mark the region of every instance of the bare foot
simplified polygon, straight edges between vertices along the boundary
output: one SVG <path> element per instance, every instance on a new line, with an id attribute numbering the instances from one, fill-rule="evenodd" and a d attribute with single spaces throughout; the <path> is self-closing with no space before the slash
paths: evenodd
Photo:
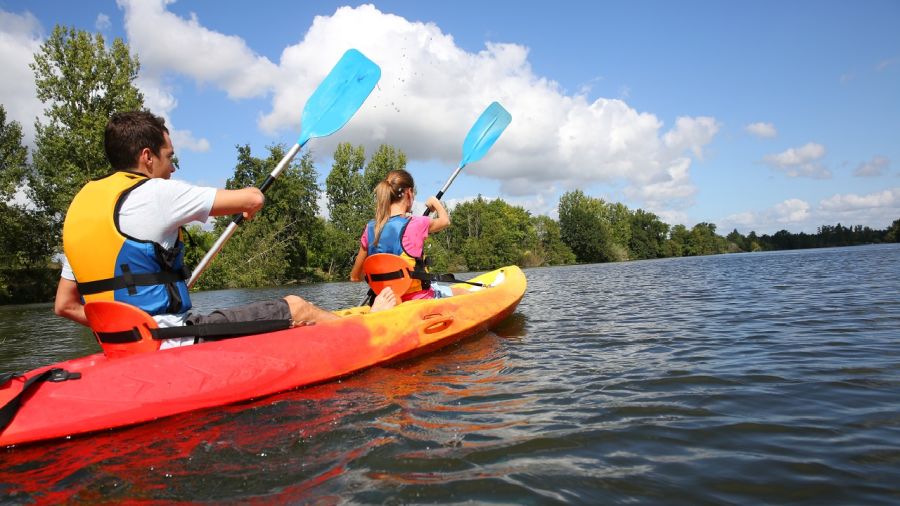
<path id="1" fill-rule="evenodd" d="M 390 309 L 396 306 L 398 302 L 391 287 L 385 287 L 381 292 L 374 300 L 370 312 L 373 313 Z"/>

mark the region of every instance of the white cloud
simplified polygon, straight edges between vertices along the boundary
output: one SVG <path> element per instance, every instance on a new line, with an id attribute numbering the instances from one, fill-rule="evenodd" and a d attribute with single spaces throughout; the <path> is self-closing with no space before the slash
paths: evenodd
<path id="1" fill-rule="evenodd" d="M 880 72 L 892 67 L 897 66 L 900 62 L 900 58 L 889 58 L 884 60 L 883 60 L 876 65 L 876 70 Z"/>
<path id="2" fill-rule="evenodd" d="M 198 152 L 206 152 L 210 150 L 210 144 L 208 140 L 204 138 L 196 138 L 192 132 L 187 130 L 183 130 L 171 129 L 170 132 L 173 144 L 178 149 L 183 149 Z"/>
<path id="3" fill-rule="evenodd" d="M 0 100 L 7 112 L 7 121 L 16 121 L 21 124 L 23 133 L 23 143 L 28 146 L 34 146 L 34 122 L 36 118 L 43 117 L 43 104 L 37 99 L 33 71 L 28 67 L 33 60 L 33 54 L 38 51 L 43 38 L 41 23 L 29 12 L 20 15 L 0 10 L 0 62 L 2 62 L 3 76 L 0 80 Z"/>
<path id="4" fill-rule="evenodd" d="M 795 223 L 802 222 L 809 217 L 810 205 L 805 201 L 795 198 L 786 200 L 774 206 L 775 220 L 780 223 Z"/>
<path id="5" fill-rule="evenodd" d="M 859 177 L 877 177 L 882 175 L 887 171 L 890 166 L 890 159 L 883 156 L 876 155 L 869 161 L 859 164 L 854 170 L 853 175 Z"/>
<path id="6" fill-rule="evenodd" d="M 675 225 L 680 224 L 690 229 L 693 225 L 688 223 L 688 214 L 682 211 L 668 210 L 661 210 L 654 213 L 663 221 L 663 222 L 674 226 Z"/>
<path id="7" fill-rule="evenodd" d="M 688 158 L 681 158 L 673 161 L 671 165 L 666 168 L 666 177 L 646 184 L 626 187 L 624 191 L 629 198 L 638 199 L 646 203 L 647 209 L 658 213 L 667 211 L 669 207 L 682 208 L 686 207 L 693 203 L 692 198 L 696 192 L 696 188 L 690 183 L 688 170 L 691 162 Z"/>
<path id="8" fill-rule="evenodd" d="M 837 194 L 820 201 L 818 212 L 818 224 L 835 224 L 840 222 L 845 225 L 866 225 L 877 229 L 889 226 L 900 214 L 900 186 L 885 190 L 862 195 L 856 194 Z"/>
<path id="9" fill-rule="evenodd" d="M 0 11 L 0 59 L 3 63 L 4 78 L 0 80 L 0 102 L 6 107 L 8 120 L 18 121 L 22 127 L 24 144 L 34 147 L 34 118 L 43 118 L 44 105 L 37 99 L 33 72 L 29 67 L 35 53 L 39 51 L 43 38 L 42 28 L 38 20 L 31 14 L 27 12 L 21 15 Z M 162 85 L 160 80 L 151 72 L 149 76 L 142 73 L 135 84 L 145 96 L 145 105 L 165 118 L 170 129 L 177 148 L 195 151 L 206 151 L 210 149 L 209 142 L 204 138 L 197 139 L 191 132 L 174 129 L 168 114 L 178 105 L 172 92 Z M 99 14 L 95 23 L 98 29 L 109 28 L 109 17 L 104 14 Z"/>
<path id="10" fill-rule="evenodd" d="M 745 130 L 751 134 L 761 138 L 775 138 L 777 135 L 777 130 L 772 123 L 757 122 L 746 125 Z"/>
<path id="11" fill-rule="evenodd" d="M 95 28 L 99 31 L 103 31 L 109 29 L 111 26 L 111 21 L 109 16 L 100 12 L 97 17 L 95 21 Z"/>
<path id="12" fill-rule="evenodd" d="M 200 152 L 208 152 L 211 147 L 210 142 L 204 138 L 197 138 L 190 130 L 177 129 L 170 117 L 171 112 L 177 107 L 178 102 L 172 91 L 166 88 L 158 79 L 141 75 L 135 82 L 135 86 L 143 93 L 145 107 L 164 118 L 169 129 L 172 140 L 176 150 L 182 150 Z"/>
<path id="13" fill-rule="evenodd" d="M 337 135 L 315 140 L 314 152 L 330 153 L 338 142 L 362 143 L 370 151 L 385 142 L 404 150 L 411 160 L 439 160 L 451 165 L 459 162 L 462 139 L 482 110 L 494 100 L 501 102 L 513 115 L 513 122 L 472 174 L 500 181 L 503 193 L 514 196 L 534 195 L 536 187 L 547 186 L 551 181 L 566 189 L 599 182 L 625 182 L 634 195 L 652 200 L 655 206 L 687 206 L 695 189 L 690 177 L 691 157 L 700 158 L 720 127 L 713 117 L 681 117 L 668 130 L 654 114 L 636 111 L 622 100 L 603 98 L 590 100 L 583 94 L 567 95 L 558 83 L 534 74 L 528 59 L 528 48 L 517 44 L 488 42 L 483 50 L 471 54 L 457 46 L 453 38 L 433 23 L 414 22 L 367 5 L 338 8 L 332 16 L 317 16 L 302 40 L 284 49 L 277 64 L 251 50 L 242 39 L 207 29 L 195 15 L 186 20 L 166 10 L 164 0 L 117 0 L 124 11 L 130 47 L 141 57 L 143 81 L 161 88 L 161 75 L 176 74 L 223 89 L 232 98 L 271 97 L 271 109 L 260 117 L 259 128 L 274 136 L 286 131 L 299 132 L 300 114 L 308 97 L 346 49 L 356 47 L 383 68 L 381 81 L 359 112 Z"/>
<path id="14" fill-rule="evenodd" d="M 177 73 L 191 78 L 202 84 L 211 83 L 223 89 L 233 98 L 245 98 L 265 95 L 279 78 L 277 65 L 252 51 L 240 37 L 221 34 L 203 27 L 195 14 L 189 19 L 185 19 L 165 10 L 167 0 L 117 0 L 118 5 L 124 10 L 125 26 L 130 47 L 139 55 L 142 75 L 145 79 L 157 79 L 168 72 Z"/>
<path id="15" fill-rule="evenodd" d="M 690 151 L 698 160 L 703 160 L 703 146 L 710 143 L 720 127 L 717 121 L 710 117 L 679 117 L 676 121 L 675 128 L 667 132 L 663 138 L 665 145 L 670 149 L 672 157 L 677 157 L 686 151 Z"/>
<path id="16" fill-rule="evenodd" d="M 832 177 L 832 172 L 819 161 L 826 153 L 825 146 L 811 142 L 798 148 L 790 148 L 784 152 L 765 156 L 763 161 L 771 167 L 781 171 L 791 177 L 808 177 L 818 179 L 827 179 Z"/>
<path id="17" fill-rule="evenodd" d="M 762 234 L 770 234 L 782 229 L 797 232 L 815 233 L 820 226 L 841 223 L 846 226 L 853 225 L 863 225 L 878 229 L 885 228 L 900 215 L 900 187 L 889 189 L 864 195 L 854 194 L 836 194 L 820 200 L 815 207 L 800 199 L 789 199 L 761 211 L 751 211 L 733 214 L 725 218 L 718 223 L 723 231 L 737 228 L 745 234 L 752 230 Z"/>
<path id="18" fill-rule="evenodd" d="M 796 232 L 805 231 L 815 230 L 815 217 L 812 208 L 808 202 L 795 198 L 791 198 L 778 203 L 767 209 L 759 211 L 749 211 L 732 214 L 717 222 L 720 232 L 726 233 L 736 229 L 745 234 L 754 231 L 760 234 L 770 234 L 782 229 L 786 229 Z"/>
<path id="19" fill-rule="evenodd" d="M 730 215 L 725 218 L 724 223 L 737 226 L 750 227 L 754 226 L 756 221 L 756 215 L 751 212 L 743 212 Z M 731 229 L 736 228 L 733 226 L 723 228 Z"/>
<path id="20" fill-rule="evenodd" d="M 885 208 L 891 209 L 900 207 L 900 188 L 894 188 L 878 192 L 872 193 L 867 195 L 847 194 L 838 194 L 821 201 L 820 205 L 823 210 L 833 212 L 843 212 L 867 209 Z"/>

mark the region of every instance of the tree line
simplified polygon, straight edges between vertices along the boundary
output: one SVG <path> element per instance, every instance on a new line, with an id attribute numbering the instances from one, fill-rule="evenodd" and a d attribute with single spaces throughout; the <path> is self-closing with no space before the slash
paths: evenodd
<path id="1" fill-rule="evenodd" d="M 46 104 L 43 121 L 36 121 L 35 149 L 30 158 L 22 140 L 21 124 L 7 120 L 3 104 L 0 108 L 0 304 L 51 300 L 58 279 L 62 221 L 72 197 L 88 181 L 109 173 L 103 149 L 103 130 L 113 112 L 144 109 L 144 98 L 133 84 L 141 65 L 120 38 L 107 45 L 102 35 L 58 26 L 42 45 L 32 65 L 38 97 Z M 475 198 L 450 208 L 451 227 L 427 240 L 426 251 L 433 270 L 441 272 L 481 271 L 515 263 L 523 267 L 617 261 L 779 249 L 802 248 L 899 241 L 900 218 L 884 231 L 867 227 L 821 226 L 816 234 L 792 234 L 783 230 L 773 235 L 742 235 L 735 230 L 723 238 L 712 223 L 670 226 L 653 213 L 597 198 L 575 189 L 560 196 L 557 219 L 535 214 L 501 199 Z M 392 169 L 406 168 L 406 154 L 395 146 L 383 145 L 368 156 L 363 147 L 344 143 L 337 146 L 323 186 L 318 183 L 320 172 L 308 152 L 292 163 L 267 192 L 267 203 L 254 219 L 244 223 L 195 285 L 201 289 L 269 286 L 309 281 L 347 280 L 364 226 L 374 215 L 374 186 Z M 283 144 L 268 145 L 265 153 L 253 153 L 249 145 L 236 146 L 236 161 L 227 189 L 259 185 L 287 151 Z M 231 220 L 216 218 L 211 230 L 193 224 L 186 231 L 188 265 L 194 267 Z M 327 203 L 328 219 L 319 215 L 319 201 Z"/>

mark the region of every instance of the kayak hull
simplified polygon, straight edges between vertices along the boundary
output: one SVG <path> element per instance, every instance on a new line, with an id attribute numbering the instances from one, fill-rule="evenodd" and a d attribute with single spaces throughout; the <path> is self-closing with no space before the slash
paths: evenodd
<path id="1" fill-rule="evenodd" d="M 338 312 L 343 318 L 326 323 L 112 359 L 96 354 L 36 369 L 0 388 L 0 407 L 19 393 L 25 381 L 49 368 L 62 368 L 71 373 L 81 373 L 81 378 L 55 383 L 45 381 L 23 397 L 19 411 L 0 435 L 0 447 L 58 438 L 140 423 L 193 410 L 219 406 L 265 396 L 295 388 L 329 381 L 380 363 L 408 358 L 488 330 L 512 314 L 524 294 L 526 283 L 524 275 L 518 267 L 512 266 L 487 273 L 472 280 L 496 285 L 482 289 L 454 284 L 454 298 L 408 301 L 388 311 L 368 314 L 368 308 L 355 308 Z"/>

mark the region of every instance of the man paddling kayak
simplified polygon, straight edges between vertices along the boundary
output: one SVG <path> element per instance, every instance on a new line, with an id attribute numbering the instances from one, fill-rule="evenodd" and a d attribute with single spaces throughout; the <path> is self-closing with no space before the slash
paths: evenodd
<path id="1" fill-rule="evenodd" d="M 191 311 L 190 297 L 185 281 L 190 275 L 183 263 L 184 249 L 180 228 L 193 221 L 206 221 L 208 217 L 243 213 L 248 220 L 264 205 L 264 196 L 258 188 L 231 190 L 195 186 L 169 178 L 174 171 L 174 149 L 163 119 L 148 112 L 137 111 L 114 114 L 107 124 L 104 141 L 106 154 L 114 171 L 110 175 L 90 182 L 76 195 L 67 212 L 63 230 L 64 260 L 55 303 L 55 313 L 87 326 L 83 302 L 95 300 L 116 300 L 136 306 L 153 316 L 160 327 L 290 319 L 292 325 L 336 319 L 336 315 L 294 295 L 218 310 L 204 316 Z M 396 304 L 394 293 L 383 293 L 373 303 L 372 312 L 388 309 Z M 174 338 L 163 341 L 161 349 L 195 343 L 195 338 Z"/>

